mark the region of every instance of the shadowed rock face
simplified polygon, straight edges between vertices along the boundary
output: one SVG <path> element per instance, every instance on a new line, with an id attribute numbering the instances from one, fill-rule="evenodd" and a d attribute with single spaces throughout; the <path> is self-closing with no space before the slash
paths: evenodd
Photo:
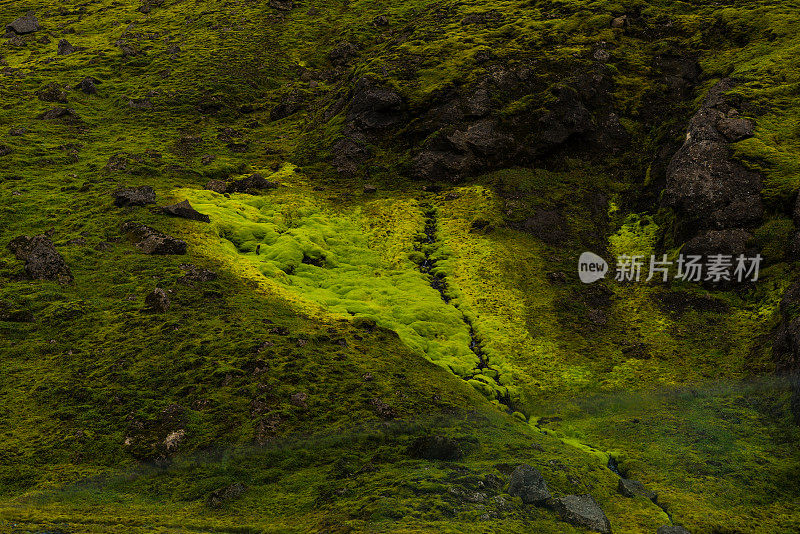
<path id="1" fill-rule="evenodd" d="M 162 212 L 168 215 L 178 217 L 205 222 L 210 222 L 209 216 L 201 213 L 194 209 L 187 200 L 185 200 L 176 204 L 162 207 Z"/>
<path id="2" fill-rule="evenodd" d="M 187 242 L 164 234 L 152 228 L 140 223 L 133 222 L 129 222 L 122 225 L 121 230 L 141 251 L 147 254 L 163 255 L 180 254 L 185 254 L 187 250 Z"/>
<path id="3" fill-rule="evenodd" d="M 57 251 L 50 237 L 42 234 L 31 237 L 27 236 L 20 236 L 12 240 L 7 247 L 13 252 L 18 259 L 25 261 L 25 270 L 28 276 L 34 279 L 47 280 L 54 280 L 64 283 L 72 282 L 73 277 L 61 254 Z"/>
<path id="4" fill-rule="evenodd" d="M 760 176 L 732 159 L 729 143 L 752 135 L 754 128 L 752 121 L 738 117 L 738 110 L 726 101 L 724 93 L 735 87 L 731 80 L 722 80 L 712 88 L 698 111 L 690 121 L 684 144 L 672 158 L 667 168 L 667 184 L 662 197 L 663 204 L 676 210 L 686 230 L 682 232 L 684 239 L 698 230 L 719 230 L 750 227 L 759 222 L 764 214 L 759 193 L 762 187 Z"/>

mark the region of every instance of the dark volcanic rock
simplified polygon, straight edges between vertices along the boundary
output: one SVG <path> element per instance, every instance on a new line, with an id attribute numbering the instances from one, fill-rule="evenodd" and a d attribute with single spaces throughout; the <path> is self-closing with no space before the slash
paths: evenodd
<path id="1" fill-rule="evenodd" d="M 682 526 L 678 525 L 666 525 L 658 527 L 656 534 L 691 534 L 689 530 Z"/>
<path id="2" fill-rule="evenodd" d="M 31 12 L 14 20 L 14 21 L 6 25 L 6 30 L 21 35 L 35 32 L 41 29 L 38 23 L 37 17 Z"/>
<path id="3" fill-rule="evenodd" d="M 48 120 L 60 120 L 72 123 L 81 122 L 82 120 L 78 114 L 72 108 L 55 107 L 37 116 L 39 119 Z"/>
<path id="4" fill-rule="evenodd" d="M 78 84 L 77 84 L 75 88 L 78 89 L 87 94 L 97 94 L 97 89 L 96 85 L 100 83 L 96 78 L 90 77 L 86 77 Z"/>
<path id="5" fill-rule="evenodd" d="M 630 479 L 620 478 L 618 485 L 618 489 L 619 493 L 626 497 L 630 497 L 641 496 L 654 502 L 657 498 L 657 493 L 649 490 L 641 483 L 638 481 Z"/>
<path id="6" fill-rule="evenodd" d="M 760 221 L 763 215 L 760 193 L 762 186 L 761 177 L 733 159 L 728 145 L 730 141 L 752 134 L 753 123 L 737 118 L 738 112 L 726 99 L 724 93 L 735 86 L 730 80 L 723 80 L 712 88 L 698 111 L 691 119 L 684 144 L 673 157 L 667 168 L 666 175 L 667 184 L 662 197 L 664 204 L 675 209 L 688 230 L 689 236 L 697 230 L 737 228 L 751 226 Z"/>
<path id="7" fill-rule="evenodd" d="M 398 124 L 402 117 L 403 101 L 399 94 L 391 89 L 381 86 L 379 82 L 368 77 L 362 77 L 356 83 L 353 89 L 350 103 L 346 116 L 347 121 L 353 124 L 356 128 L 369 130 L 387 128 Z"/>
<path id="8" fill-rule="evenodd" d="M 9 155 L 13 152 L 12 148 L 6 145 L 0 145 L 0 157 Z"/>
<path id="9" fill-rule="evenodd" d="M 115 206 L 119 207 L 132 206 L 142 206 L 155 203 L 156 197 L 154 190 L 151 186 L 139 186 L 119 189 L 113 193 Z"/>
<path id="10" fill-rule="evenodd" d="M 541 502 L 548 500 L 551 496 L 545 480 L 540 472 L 527 464 L 522 464 L 515 469 L 511 474 L 508 492 L 510 496 L 519 496 L 523 502 L 529 504 Z"/>
<path id="11" fill-rule="evenodd" d="M 205 222 L 210 222 L 209 216 L 201 213 L 194 209 L 186 199 L 176 204 L 168 206 L 161 207 L 162 212 L 168 215 L 178 217 Z"/>
<path id="12" fill-rule="evenodd" d="M 290 92 L 282 98 L 281 102 L 272 109 L 270 113 L 270 120 L 275 121 L 280 120 L 300 111 L 303 107 L 304 103 L 304 98 L 302 94 L 296 90 Z"/>
<path id="13" fill-rule="evenodd" d="M 328 56 L 332 64 L 337 66 L 341 66 L 345 65 L 358 54 L 358 50 L 356 46 L 350 42 L 344 41 L 336 44 L 330 52 Z"/>
<path id="14" fill-rule="evenodd" d="M 571 524 L 585 527 L 591 530 L 605 534 L 611 534 L 611 526 L 609 521 L 605 514 L 597 502 L 591 495 L 585 494 L 581 495 L 569 495 L 552 500 L 552 506 L 560 515 L 563 520 Z"/>
<path id="15" fill-rule="evenodd" d="M 50 102 L 67 103 L 67 93 L 60 85 L 54 82 L 51 82 L 41 89 L 37 90 L 36 94 L 40 101 Z"/>
<path id="16" fill-rule="evenodd" d="M 206 282 L 216 280 L 218 276 L 215 272 L 207 269 L 201 268 L 191 264 L 183 264 L 179 267 L 185 272 L 184 276 L 180 277 L 178 281 L 189 284 L 197 282 Z"/>
<path id="17" fill-rule="evenodd" d="M 65 39 L 61 39 L 58 44 L 58 48 L 57 55 L 68 55 L 74 52 L 75 48 Z"/>
<path id="18" fill-rule="evenodd" d="M 262 175 L 256 173 L 245 178 L 227 184 L 225 192 L 229 193 L 234 192 L 246 193 L 252 190 L 260 190 L 273 189 L 279 187 L 279 184 L 265 179 Z"/>
<path id="19" fill-rule="evenodd" d="M 155 288 L 152 292 L 148 293 L 145 298 L 145 306 L 151 311 L 159 313 L 165 312 L 169 309 L 170 303 L 169 299 L 165 291 L 160 288 Z"/>
<path id="20" fill-rule="evenodd" d="M 187 250 L 187 242 L 164 234 L 152 228 L 137 222 L 127 222 L 121 226 L 121 232 L 129 238 L 141 251 L 147 254 L 162 255 L 181 254 L 185 254 Z"/>
<path id="21" fill-rule="evenodd" d="M 464 456 L 459 443 L 454 439 L 442 436 L 424 436 L 418 438 L 412 443 L 408 449 L 408 454 L 414 458 L 430 460 L 439 460 L 452 461 L 461 459 Z"/>
<path id="22" fill-rule="evenodd" d="M 8 245 L 9 250 L 14 253 L 17 259 L 25 261 L 25 270 L 28 276 L 34 279 L 51 280 L 56 280 L 62 283 L 67 283 L 73 280 L 72 275 L 62 256 L 56 249 L 51 239 L 46 235 L 42 234 L 31 237 L 27 236 L 20 236 L 12 240 Z"/>
<path id="23" fill-rule="evenodd" d="M 221 194 L 225 193 L 227 188 L 227 184 L 223 181 L 219 180 L 211 180 L 206 183 L 204 187 L 206 190 L 210 190 Z"/>
<path id="24" fill-rule="evenodd" d="M 750 233 L 742 229 L 734 229 L 730 230 L 710 230 L 688 241 L 681 250 L 682 254 L 687 255 L 699 255 L 705 258 L 709 256 L 718 254 L 738 256 L 740 254 L 744 254 L 747 250 L 747 244 L 752 237 Z"/>

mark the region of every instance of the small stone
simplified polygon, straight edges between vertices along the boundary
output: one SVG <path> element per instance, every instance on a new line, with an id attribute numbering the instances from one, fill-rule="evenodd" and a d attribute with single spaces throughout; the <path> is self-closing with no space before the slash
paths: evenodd
<path id="1" fill-rule="evenodd" d="M 612 28 L 623 28 L 628 25 L 628 22 L 627 15 L 622 15 L 624 16 L 617 17 L 612 20 L 611 25 Z"/>
<path id="2" fill-rule="evenodd" d="M 294 5 L 293 0 L 270 0 L 269 5 L 274 8 L 283 11 L 289 11 L 293 9 Z"/>
<path id="3" fill-rule="evenodd" d="M 113 193 L 115 206 L 119 207 L 132 206 L 142 206 L 155 203 L 156 199 L 155 192 L 151 186 L 139 186 L 119 189 Z"/>
<path id="4" fill-rule="evenodd" d="M 547 487 L 547 483 L 540 472 L 531 466 L 526 464 L 521 464 L 511 474 L 508 492 L 510 496 L 519 496 L 525 504 L 530 504 L 543 502 L 549 499 L 551 495 Z"/>
<path id="5" fill-rule="evenodd" d="M 374 25 L 378 27 L 385 27 L 389 25 L 389 19 L 387 15 L 379 15 L 375 17 L 374 18 L 372 22 L 373 24 Z"/>
<path id="6" fill-rule="evenodd" d="M 611 55 L 607 50 L 601 49 L 599 49 L 594 52 L 593 57 L 597 60 L 601 62 L 606 62 L 610 59 Z"/>
<path id="7" fill-rule="evenodd" d="M 39 100 L 46 102 L 52 102 L 67 103 L 67 94 L 60 85 L 54 82 L 51 82 L 41 89 L 37 90 L 36 94 Z"/>
<path id="8" fill-rule="evenodd" d="M 145 298 L 145 305 L 149 310 L 160 313 L 166 312 L 169 308 L 170 304 L 169 298 L 164 290 L 160 288 L 155 288 L 152 292 L 148 293 Z"/>
<path id="9" fill-rule="evenodd" d="M 237 482 L 218 489 L 210 493 L 206 500 L 207 505 L 212 508 L 217 508 L 221 506 L 226 502 L 239 497 L 246 491 L 246 486 L 241 483 Z"/>
<path id="10" fill-rule="evenodd" d="M 129 99 L 128 105 L 132 108 L 137 109 L 149 109 L 153 107 L 152 101 L 148 98 L 139 98 L 137 99 Z"/>
<path id="11" fill-rule="evenodd" d="M 299 392 L 291 395 L 291 404 L 298 407 L 303 408 L 307 408 L 307 404 L 308 394 L 304 392 Z"/>
<path id="12" fill-rule="evenodd" d="M 121 226 L 121 231 L 130 241 L 134 242 L 136 247 L 146 254 L 160 255 L 185 254 L 188 247 L 187 242 L 162 233 L 152 228 L 137 222 L 127 222 Z"/>
<path id="13" fill-rule="evenodd" d="M 689 530 L 682 526 L 678 525 L 666 525 L 660 526 L 657 530 L 657 534 L 691 534 Z"/>
<path id="14" fill-rule="evenodd" d="M 61 39 L 58 44 L 58 50 L 57 55 L 68 55 L 74 52 L 75 48 L 65 39 Z"/>
<path id="15" fill-rule="evenodd" d="M 9 135 L 12 136 L 22 136 L 28 133 L 29 130 L 26 128 L 11 128 L 9 131 Z"/>
<path id="16" fill-rule="evenodd" d="M 0 145 L 0 157 L 9 155 L 13 152 L 12 148 L 6 145 Z"/>
<path id="17" fill-rule="evenodd" d="M 373 185 L 365 185 L 363 188 L 364 193 L 369 194 L 373 194 L 377 192 L 377 186 Z"/>

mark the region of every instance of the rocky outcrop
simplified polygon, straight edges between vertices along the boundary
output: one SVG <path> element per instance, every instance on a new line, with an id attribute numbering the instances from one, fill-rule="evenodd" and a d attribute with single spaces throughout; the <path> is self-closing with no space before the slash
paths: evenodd
<path id="1" fill-rule="evenodd" d="M 122 225 L 121 232 L 139 248 L 143 252 L 147 254 L 162 255 L 185 254 L 188 246 L 185 241 L 164 234 L 148 226 L 135 222 L 129 222 Z"/>
<path id="2" fill-rule="evenodd" d="M 118 207 L 135 206 L 141 206 L 156 203 L 156 197 L 154 189 L 150 186 L 140 186 L 138 187 L 130 187 L 118 189 L 113 193 L 114 201 L 114 205 Z"/>
<path id="3" fill-rule="evenodd" d="M 624 496 L 630 498 L 640 496 L 654 502 L 657 500 L 657 493 L 647 489 L 640 481 L 624 478 L 620 478 L 618 485 L 618 492 Z"/>
<path id="4" fill-rule="evenodd" d="M 612 533 L 610 522 L 597 502 L 591 495 L 585 494 L 581 495 L 569 495 L 551 500 L 551 505 L 560 515 L 564 521 L 577 526 L 581 526 L 593 531 L 608 534 Z"/>
<path id="5" fill-rule="evenodd" d="M 685 240 L 713 230 L 738 234 L 729 238 L 717 235 L 712 239 L 723 241 L 739 241 L 743 229 L 755 226 L 762 218 L 764 212 L 760 196 L 762 185 L 760 176 L 733 159 L 729 143 L 743 139 L 753 134 L 754 124 L 751 120 L 739 117 L 738 103 L 724 94 L 735 86 L 733 81 L 726 79 L 719 82 L 709 91 L 700 108 L 690 120 L 684 143 L 672 158 L 666 170 L 666 187 L 663 192 L 662 203 L 666 206 L 674 209 L 679 219 L 679 237 Z"/>
<path id="6" fill-rule="evenodd" d="M 31 279 L 46 280 L 54 280 L 63 283 L 68 283 L 72 281 L 73 277 L 69 268 L 61 255 L 56 249 L 50 237 L 44 234 L 32 236 L 20 236 L 12 240 L 8 245 L 8 249 L 15 254 L 17 259 L 25 261 L 25 272 Z"/>
<path id="7" fill-rule="evenodd" d="M 160 313 L 167 312 L 170 306 L 170 301 L 165 291 L 161 288 L 156 288 L 145 296 L 145 305 L 148 310 L 153 312 Z"/>
<path id="8" fill-rule="evenodd" d="M 540 472 L 527 464 L 521 464 L 512 473 L 510 479 L 508 494 L 512 496 L 519 496 L 525 504 L 530 504 L 541 503 L 547 501 L 551 496 L 544 478 Z"/>

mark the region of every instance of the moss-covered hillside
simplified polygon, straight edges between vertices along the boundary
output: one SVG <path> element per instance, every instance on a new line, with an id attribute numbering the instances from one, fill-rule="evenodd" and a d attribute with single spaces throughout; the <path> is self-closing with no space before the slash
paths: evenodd
<path id="1" fill-rule="evenodd" d="M 412 0 L 393 2 L 357 0 L 0 0 L 0 225 L 0 533 L 274 532 L 791 533 L 800 531 L 800 285 L 795 279 L 800 244 L 800 3 L 792 1 Z M 618 255 L 762 255 L 759 279 L 752 283 L 615 282 L 580 283 L 576 262 L 585 250 L 613 261 Z"/>

